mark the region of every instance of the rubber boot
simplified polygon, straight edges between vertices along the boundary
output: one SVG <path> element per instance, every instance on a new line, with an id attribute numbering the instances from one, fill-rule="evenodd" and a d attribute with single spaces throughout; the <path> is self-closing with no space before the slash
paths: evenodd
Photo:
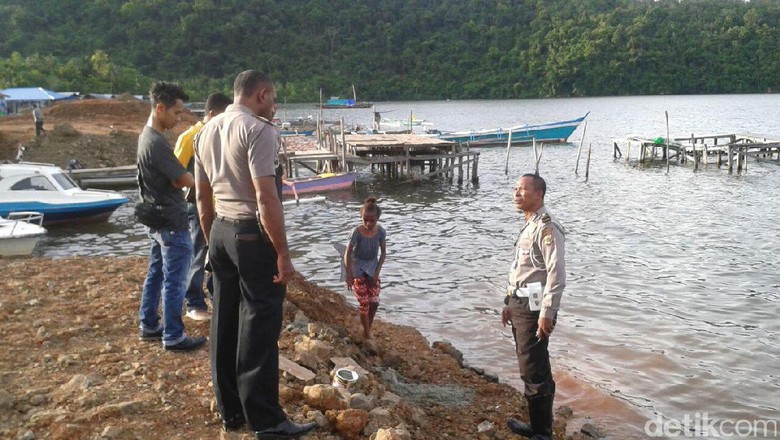
<path id="1" fill-rule="evenodd" d="M 528 399 L 528 408 L 530 425 L 513 419 L 508 420 L 508 426 L 513 433 L 535 440 L 550 440 L 552 436 L 553 406 L 554 394 L 545 394 L 547 395 L 538 396 Z"/>

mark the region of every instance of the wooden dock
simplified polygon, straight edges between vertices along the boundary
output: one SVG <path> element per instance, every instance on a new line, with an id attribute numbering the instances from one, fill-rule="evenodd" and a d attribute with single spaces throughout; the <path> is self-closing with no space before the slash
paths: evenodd
<path id="1" fill-rule="evenodd" d="M 410 134 L 348 134 L 342 131 L 327 130 L 318 134 L 318 149 L 305 151 L 288 151 L 283 142 L 283 161 L 288 176 L 294 177 L 298 176 L 298 166 L 302 167 L 316 173 L 354 170 L 358 166 L 370 166 L 372 172 L 379 172 L 392 178 L 423 179 L 441 175 L 452 181 L 463 182 L 464 176 L 474 182 L 478 182 L 478 170 L 479 152 L 471 151 L 465 146 L 433 137 Z"/>
<path id="2" fill-rule="evenodd" d="M 689 138 L 673 138 L 668 142 L 663 138 L 652 139 L 639 137 L 630 137 L 625 140 L 626 144 L 625 161 L 630 161 L 632 150 L 638 156 L 637 161 L 642 164 L 663 164 L 674 163 L 679 165 L 691 163 L 694 170 L 698 170 L 700 166 L 706 167 L 711 164 L 718 167 L 727 166 L 729 173 L 747 171 L 748 158 L 751 157 L 755 160 L 771 160 L 780 162 L 780 140 L 773 140 L 761 135 L 749 134 L 696 135 L 692 134 Z M 617 141 L 613 141 L 613 157 L 617 160 L 624 156 Z"/>

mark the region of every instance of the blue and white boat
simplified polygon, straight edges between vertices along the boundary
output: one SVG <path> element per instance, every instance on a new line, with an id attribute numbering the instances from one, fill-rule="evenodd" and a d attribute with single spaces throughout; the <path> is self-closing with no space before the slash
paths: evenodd
<path id="1" fill-rule="evenodd" d="M 5 217 L 12 213 L 23 211 L 34 211 L 43 214 L 43 225 L 85 222 L 97 222 L 106 221 L 117 208 L 130 200 L 115 191 L 83 190 L 60 168 L 50 164 L 24 163 L 16 164 L 0 164 L 0 216 Z"/>
<path id="2" fill-rule="evenodd" d="M 481 130 L 460 131 L 440 134 L 439 139 L 460 143 L 468 143 L 473 146 L 506 145 L 510 132 L 512 136 L 512 144 L 533 142 L 534 138 L 537 142 L 566 142 L 571 135 L 588 116 L 589 112 L 577 119 L 565 121 L 542 124 L 517 126 L 506 129 L 501 128 Z"/>

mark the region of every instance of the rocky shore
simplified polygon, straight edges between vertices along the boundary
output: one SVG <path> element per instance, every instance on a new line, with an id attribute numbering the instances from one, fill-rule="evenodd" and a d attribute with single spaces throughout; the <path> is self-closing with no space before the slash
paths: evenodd
<path id="1" fill-rule="evenodd" d="M 185 354 L 165 352 L 159 343 L 141 342 L 137 336 L 137 309 L 146 267 L 145 258 L 118 258 L 32 259 L 0 260 L 0 317 L 3 354 L 0 358 L 0 439 L 253 439 L 252 433 L 222 434 L 211 387 L 207 349 Z M 355 309 L 341 295 L 298 278 L 289 285 L 279 352 L 291 362 L 281 370 L 280 393 L 286 413 L 296 421 L 316 421 L 319 427 L 307 440 L 366 439 L 478 439 L 483 440 L 519 438 L 506 429 L 506 417 L 525 418 L 525 400 L 520 392 L 475 368 L 463 365 L 461 354 L 447 342 L 428 343 L 417 330 L 376 320 L 374 345 L 360 342 L 361 329 Z M 333 386 L 332 372 L 343 365 L 359 372 L 361 378 L 347 389 Z M 555 426 L 556 438 L 586 438 L 585 433 L 564 434 L 571 410 L 559 408 Z M 188 334 L 209 335 L 208 323 L 186 320 Z"/>

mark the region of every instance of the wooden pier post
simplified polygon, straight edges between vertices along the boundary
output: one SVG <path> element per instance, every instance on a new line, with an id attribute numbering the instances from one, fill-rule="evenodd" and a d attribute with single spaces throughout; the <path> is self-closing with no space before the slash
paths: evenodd
<path id="1" fill-rule="evenodd" d="M 722 149 L 718 149 L 717 154 L 717 167 L 720 168 L 721 168 L 722 164 L 722 157 L 723 151 Z"/>
<path id="2" fill-rule="evenodd" d="M 591 156 L 592 144 L 589 144 L 589 148 L 588 149 L 586 165 L 585 180 L 587 181 L 589 177 L 589 170 L 590 160 Z"/>
<path id="3" fill-rule="evenodd" d="M 479 155 L 477 154 L 474 159 L 474 164 L 472 168 L 471 182 L 476 183 L 479 181 L 478 176 L 478 169 Z"/>
<path id="4" fill-rule="evenodd" d="M 748 165 L 748 157 L 749 147 L 745 146 L 747 147 L 744 147 L 744 157 L 743 162 L 744 160 L 743 168 L 745 173 L 747 173 Z"/>
<path id="5" fill-rule="evenodd" d="M 508 166 L 510 153 L 510 149 L 512 140 L 512 136 L 513 134 L 511 130 L 509 132 L 507 144 L 507 148 L 505 162 L 505 175 L 508 175 Z"/>
<path id="6" fill-rule="evenodd" d="M 626 161 L 627 162 L 629 162 L 631 147 L 631 142 L 629 141 L 627 146 Z"/>
<path id="7" fill-rule="evenodd" d="M 667 174 L 669 173 L 670 159 L 669 153 L 670 141 L 671 141 L 670 136 L 668 111 L 665 111 L 666 125 L 666 132 L 667 136 L 666 141 L 666 147 L 665 151 L 666 155 Z"/>
<path id="8" fill-rule="evenodd" d="M 462 184 L 463 180 L 463 156 L 458 155 L 458 160 L 458 181 L 457 179 L 458 184 Z"/>
<path id="9" fill-rule="evenodd" d="M 705 169 L 707 168 L 708 164 L 708 152 L 707 148 L 706 143 L 703 143 L 703 161 Z"/>
<path id="10" fill-rule="evenodd" d="M 581 155 L 587 127 L 587 121 L 586 119 L 583 129 L 583 134 L 581 138 L 577 154 L 577 158 L 575 166 L 575 175 L 578 174 L 578 167 Z"/>
<path id="11" fill-rule="evenodd" d="M 741 173 L 742 169 L 742 147 L 738 145 L 737 150 L 737 173 Z"/>
<path id="12" fill-rule="evenodd" d="M 727 159 L 728 169 L 728 173 L 731 174 L 733 173 L 733 147 L 730 145 L 728 145 L 728 155 Z"/>
<path id="13" fill-rule="evenodd" d="M 348 167 L 346 159 L 346 153 L 347 147 L 345 137 L 344 116 L 340 120 L 341 138 L 342 152 L 341 150 L 342 165 L 341 167 L 342 171 L 348 171 Z"/>
<path id="14" fill-rule="evenodd" d="M 699 165 L 699 158 L 698 153 L 694 144 L 693 149 L 693 153 L 694 167 L 694 171 L 698 171 Z"/>

